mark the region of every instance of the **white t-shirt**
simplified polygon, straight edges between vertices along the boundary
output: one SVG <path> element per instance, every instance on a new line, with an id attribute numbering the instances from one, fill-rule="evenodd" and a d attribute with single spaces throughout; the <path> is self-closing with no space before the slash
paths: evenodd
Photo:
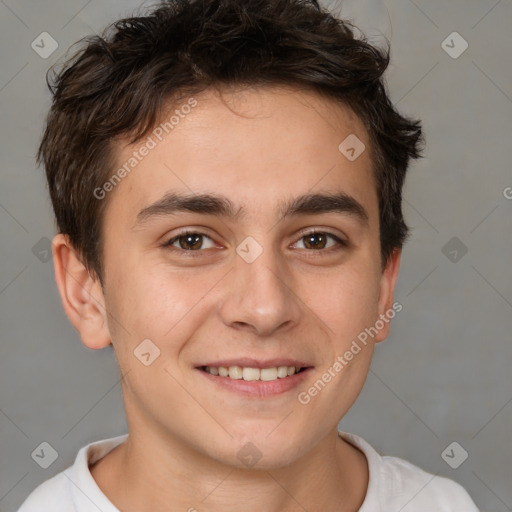
<path id="1" fill-rule="evenodd" d="M 353 434 L 339 432 L 340 436 L 363 452 L 367 458 L 369 469 L 369 483 L 364 503 L 358 512 L 479 512 L 475 505 L 465 490 L 458 484 L 451 480 L 428 473 L 408 462 L 399 458 L 379 455 L 365 440 Z M 73 465 L 40 485 L 32 492 L 18 510 L 18 512 L 101 512 L 119 512 L 100 489 L 89 471 L 89 467 L 127 439 L 128 433 L 119 436 L 90 443 L 80 449 Z"/>

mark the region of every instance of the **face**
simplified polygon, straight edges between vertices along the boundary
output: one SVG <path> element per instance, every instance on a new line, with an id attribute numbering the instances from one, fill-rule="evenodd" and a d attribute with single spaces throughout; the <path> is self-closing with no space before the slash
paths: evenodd
<path id="1" fill-rule="evenodd" d="M 137 152 L 146 154 L 108 194 L 104 222 L 105 307 L 108 332 L 124 375 L 123 390 L 129 428 L 152 433 L 195 449 L 200 454 L 228 464 L 242 466 L 239 450 L 249 442 L 263 455 L 260 466 L 275 467 L 292 462 L 312 448 L 332 430 L 354 402 L 366 379 L 374 343 L 386 337 L 387 328 L 354 350 L 354 340 L 389 308 L 397 267 L 380 268 L 378 202 L 364 125 L 349 109 L 311 93 L 275 88 L 225 92 L 222 98 L 211 90 L 195 97 L 194 107 L 181 109 L 178 122 L 161 141 L 154 132 L 149 151 L 139 150 L 148 140 L 116 149 L 119 168 Z M 338 146 L 352 133 L 367 147 L 355 160 L 347 158 Z M 291 376 L 282 367 L 306 368 Z M 220 367 L 228 368 L 229 376 L 214 375 Z M 201 195 L 216 196 L 199 201 L 190 198 Z M 352 358 L 343 357 L 352 348 Z"/>

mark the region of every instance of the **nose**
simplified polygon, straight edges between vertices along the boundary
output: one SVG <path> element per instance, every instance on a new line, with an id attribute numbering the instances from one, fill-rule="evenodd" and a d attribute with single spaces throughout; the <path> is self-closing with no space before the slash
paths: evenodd
<path id="1" fill-rule="evenodd" d="M 220 314 L 225 325 L 238 330 L 246 330 L 260 336 L 269 336 L 281 331 L 290 329 L 297 325 L 301 316 L 300 300 L 294 291 L 293 275 L 287 270 L 285 262 L 279 260 L 275 250 L 265 249 L 255 261 L 249 263 L 237 255 L 235 261 L 233 270 L 230 274 L 229 279 L 220 308 Z"/>

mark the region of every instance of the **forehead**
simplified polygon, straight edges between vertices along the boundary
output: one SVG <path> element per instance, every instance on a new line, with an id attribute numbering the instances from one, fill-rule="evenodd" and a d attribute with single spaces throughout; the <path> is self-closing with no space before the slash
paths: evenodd
<path id="1" fill-rule="evenodd" d="M 116 170 L 123 167 L 129 170 L 109 194 L 109 209 L 114 208 L 117 214 L 134 220 L 139 210 L 170 192 L 209 193 L 216 191 L 232 198 L 234 204 L 241 205 L 245 213 L 260 211 L 271 213 L 269 206 L 278 205 L 283 197 L 290 199 L 306 193 L 343 191 L 366 203 L 370 212 L 376 208 L 376 197 L 367 132 L 362 122 L 349 107 L 309 91 L 284 87 L 225 88 L 221 92 L 211 89 L 192 97 L 185 97 L 169 106 L 161 120 L 147 136 L 133 145 L 119 144 L 115 149 Z M 346 140 L 361 145 L 355 148 L 362 153 L 355 159 L 348 159 Z"/>

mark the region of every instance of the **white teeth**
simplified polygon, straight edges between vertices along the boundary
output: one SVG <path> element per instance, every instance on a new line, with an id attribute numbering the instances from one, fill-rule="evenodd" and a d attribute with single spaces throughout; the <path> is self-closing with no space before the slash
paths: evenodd
<path id="1" fill-rule="evenodd" d="M 279 366 L 277 370 L 277 377 L 279 378 L 283 378 L 288 376 L 287 370 L 288 372 L 288 367 L 286 366 Z"/>
<path id="2" fill-rule="evenodd" d="M 211 367 L 207 366 L 204 370 L 213 375 L 223 377 L 228 377 L 232 379 L 250 381 L 255 381 L 259 380 L 266 381 L 271 381 L 293 375 L 299 371 L 301 367 L 283 366 L 259 369 L 259 368 L 233 366 L 228 368 L 224 367 Z"/>
<path id="3" fill-rule="evenodd" d="M 248 381 L 252 381 L 259 380 L 260 378 L 260 369 L 254 368 L 243 368 L 243 380 Z"/>
<path id="4" fill-rule="evenodd" d="M 260 380 L 265 381 L 269 381 L 276 380 L 278 377 L 278 371 L 276 367 L 272 367 L 274 368 L 269 368 L 261 369 L 260 374 Z"/>
<path id="5" fill-rule="evenodd" d="M 232 366 L 230 367 L 229 368 L 229 377 L 232 379 L 242 379 L 243 377 L 243 369 L 240 367 L 236 366 Z"/>

